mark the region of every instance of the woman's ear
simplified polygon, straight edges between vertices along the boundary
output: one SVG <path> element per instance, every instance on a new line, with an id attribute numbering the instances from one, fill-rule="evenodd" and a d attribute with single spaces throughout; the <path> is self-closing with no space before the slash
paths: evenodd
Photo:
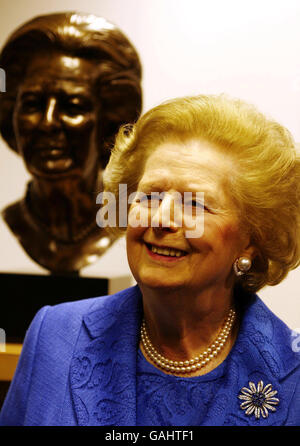
<path id="1" fill-rule="evenodd" d="M 241 254 L 241 257 L 247 257 L 251 259 L 252 260 L 259 254 L 259 250 L 254 246 L 255 245 L 249 244 L 247 248 L 245 248 Z"/>

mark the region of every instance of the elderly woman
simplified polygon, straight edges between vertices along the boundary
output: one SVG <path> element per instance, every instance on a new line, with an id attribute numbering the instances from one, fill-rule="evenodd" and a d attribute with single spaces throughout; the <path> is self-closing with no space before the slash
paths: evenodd
<path id="1" fill-rule="evenodd" d="M 0 96 L 0 130 L 9 147 L 21 156 L 32 178 L 28 185 L 25 197 L 10 205 L 3 212 L 4 220 L 27 254 L 38 264 L 52 272 L 77 272 L 97 259 L 114 241 L 104 228 L 101 232 L 95 221 L 96 204 L 94 195 L 102 186 L 102 172 L 107 163 L 115 135 L 122 124 L 136 121 L 141 111 L 141 66 L 137 52 L 125 35 L 113 24 L 98 16 L 76 12 L 66 12 L 36 17 L 20 27 L 9 37 L 0 54 L 0 66 L 5 69 L 7 80 L 7 92 Z"/>
<path id="2" fill-rule="evenodd" d="M 27 334 L 19 364 L 2 410 L 0 419 L 2 425 L 200 425 L 300 425 L 300 357 L 292 350 L 291 330 L 271 312 L 255 293 L 265 285 L 277 285 L 299 262 L 299 207 L 300 161 L 289 132 L 277 123 L 266 118 L 250 105 L 222 96 L 199 96 L 170 101 L 150 110 L 132 127 L 125 127 L 119 132 L 113 153 L 105 173 L 105 188 L 117 197 L 121 185 L 127 185 L 129 213 L 126 231 L 128 262 L 138 285 L 114 295 L 44 308 L 37 314 Z"/>

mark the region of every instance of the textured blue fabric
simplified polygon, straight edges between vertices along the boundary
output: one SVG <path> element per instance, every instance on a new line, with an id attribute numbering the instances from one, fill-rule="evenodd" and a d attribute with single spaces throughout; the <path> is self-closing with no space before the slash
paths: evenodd
<path id="1" fill-rule="evenodd" d="M 206 375 L 188 378 L 184 378 L 168 375 L 156 368 L 145 359 L 140 349 L 138 354 L 137 375 L 137 426 L 198 426 L 202 424 L 205 419 L 209 406 L 213 401 L 215 392 L 224 373 L 224 362 L 211 372 Z"/>
<path id="2" fill-rule="evenodd" d="M 159 371 L 138 354 L 139 332 L 142 315 L 142 296 L 137 286 L 113 295 L 42 308 L 35 317 L 27 333 L 19 363 L 0 415 L 0 425 L 110 425 L 114 426 L 155 425 L 207 425 L 212 426 L 233 425 L 300 425 L 300 355 L 292 350 L 292 334 L 288 327 L 273 314 L 257 296 L 252 296 L 244 307 L 240 329 L 236 343 L 225 361 L 213 371 L 200 377 L 190 378 L 180 378 L 167 375 Z M 254 416 L 247 416 L 240 406 L 238 395 L 241 389 L 251 381 L 257 384 L 260 379 L 266 384 L 271 383 L 278 392 L 279 403 L 276 412 L 271 412 L 268 418 L 256 420 Z"/>

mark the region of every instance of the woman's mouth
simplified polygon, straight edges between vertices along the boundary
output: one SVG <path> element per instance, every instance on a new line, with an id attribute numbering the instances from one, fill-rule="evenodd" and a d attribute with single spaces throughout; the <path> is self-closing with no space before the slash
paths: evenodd
<path id="1" fill-rule="evenodd" d="M 147 250 L 149 254 L 152 258 L 172 261 L 177 260 L 187 255 L 187 252 L 171 247 L 162 247 L 148 243 L 146 243 Z"/>
<path id="2" fill-rule="evenodd" d="M 52 159 L 54 160 L 62 158 L 66 158 L 68 154 L 68 151 L 62 148 L 58 147 L 47 147 L 40 151 L 40 156 L 43 158 Z"/>

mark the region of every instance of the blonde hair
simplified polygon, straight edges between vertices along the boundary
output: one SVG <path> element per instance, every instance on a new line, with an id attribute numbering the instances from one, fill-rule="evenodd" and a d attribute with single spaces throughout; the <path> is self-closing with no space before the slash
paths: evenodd
<path id="1" fill-rule="evenodd" d="M 118 184 L 127 184 L 128 194 L 136 190 L 148 155 L 160 144 L 167 141 L 185 141 L 198 138 L 214 144 L 234 159 L 238 168 L 229 180 L 230 193 L 239 210 L 241 226 L 251 234 L 251 240 L 258 250 L 258 254 L 255 258 L 250 273 L 240 277 L 241 283 L 245 289 L 256 291 L 266 285 L 276 285 L 285 278 L 289 270 L 296 268 L 300 263 L 300 159 L 290 132 L 283 126 L 259 112 L 255 107 L 237 99 L 229 98 L 225 95 L 202 95 L 194 97 L 180 98 L 168 101 L 150 110 L 139 119 L 135 125 L 123 126 L 118 133 L 109 163 L 104 174 L 104 189 L 114 193 L 118 198 Z M 117 228 L 120 234 L 125 229 Z"/>

